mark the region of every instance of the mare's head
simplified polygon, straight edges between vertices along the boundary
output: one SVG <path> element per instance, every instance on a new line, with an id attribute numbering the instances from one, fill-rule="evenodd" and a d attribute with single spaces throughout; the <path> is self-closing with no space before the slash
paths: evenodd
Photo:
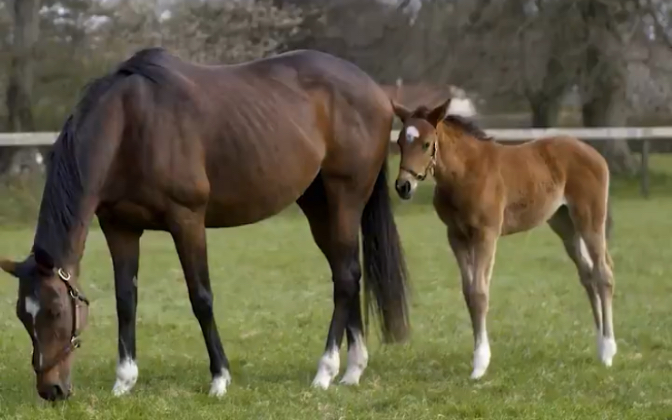
<path id="1" fill-rule="evenodd" d="M 88 300 L 78 292 L 73 274 L 55 266 L 49 254 L 40 249 L 36 249 L 22 262 L 0 260 L 0 268 L 18 278 L 18 297 L 16 305 L 16 313 L 30 337 L 33 345 L 32 364 L 35 373 L 37 390 L 41 398 L 50 401 L 67 399 L 71 392 L 70 373 L 74 350 L 79 346 L 79 331 L 85 324 L 88 313 Z"/>
<path id="2" fill-rule="evenodd" d="M 423 180 L 433 172 L 436 157 L 438 137 L 437 128 L 440 122 L 445 118 L 450 105 L 451 99 L 449 99 L 432 110 L 423 105 L 412 111 L 399 104 L 392 102 L 395 114 L 399 117 L 403 125 L 397 140 L 401 156 L 399 172 L 395 185 L 397 192 L 402 199 L 410 199 L 417 188 L 418 182 Z"/>

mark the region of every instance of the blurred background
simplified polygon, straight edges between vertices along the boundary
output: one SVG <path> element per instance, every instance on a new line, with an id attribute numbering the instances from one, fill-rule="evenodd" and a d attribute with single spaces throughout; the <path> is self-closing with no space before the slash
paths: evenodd
<path id="1" fill-rule="evenodd" d="M 78 0 L 0 0 L 0 132 L 57 132 L 85 85 L 140 48 L 159 45 L 186 59 L 209 64 L 236 63 L 299 48 L 319 49 L 352 61 L 376 79 L 391 95 L 408 106 L 434 105 L 451 95 L 460 99 L 460 107 L 484 128 L 647 126 L 672 126 L 672 1 L 655 0 Z M 39 203 L 40 179 L 33 190 L 24 183 L 43 171 L 41 156 L 49 147 L 0 147 L 1 195 L 9 205 L 0 205 L 0 222 L 34 215 L 32 207 Z M 641 164 L 637 146 L 623 138 L 593 144 L 608 158 L 613 175 L 626 179 L 637 175 Z M 653 153 L 672 152 L 672 141 L 657 141 L 650 146 Z"/>

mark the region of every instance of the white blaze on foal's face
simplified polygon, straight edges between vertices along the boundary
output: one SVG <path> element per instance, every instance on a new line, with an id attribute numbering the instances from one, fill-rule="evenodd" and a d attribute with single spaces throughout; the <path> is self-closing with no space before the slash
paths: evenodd
<path id="1" fill-rule="evenodd" d="M 408 126 L 406 129 L 406 140 L 408 143 L 412 143 L 421 136 L 418 129 L 414 126 Z"/>

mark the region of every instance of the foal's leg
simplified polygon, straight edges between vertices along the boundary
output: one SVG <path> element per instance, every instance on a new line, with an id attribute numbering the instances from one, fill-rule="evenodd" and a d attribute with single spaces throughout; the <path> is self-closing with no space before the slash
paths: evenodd
<path id="1" fill-rule="evenodd" d="M 200 325 L 210 360 L 210 371 L 212 375 L 212 380 L 209 395 L 218 397 L 223 396 L 231 379 L 229 371 L 229 363 L 224 351 L 213 314 L 213 296 L 211 290 L 207 257 L 206 232 L 204 225 L 204 211 L 195 211 L 185 208 L 180 208 L 171 214 L 170 229 L 183 270 L 187 285 L 189 297 L 193 312 Z"/>
<path id="2" fill-rule="evenodd" d="M 460 273 L 464 299 L 471 316 L 472 312 L 472 306 L 470 296 L 472 292 L 474 273 L 474 258 L 472 246 L 468 236 L 461 233 L 454 228 L 449 227 L 447 235 L 449 244 L 454 255 L 460 271 Z M 487 347 L 487 352 L 484 348 L 478 354 L 475 346 L 472 377 L 476 377 L 478 373 L 481 377 L 489 365 L 490 357 L 489 347 Z"/>
<path id="3" fill-rule="evenodd" d="M 113 264 L 118 325 L 118 360 L 116 372 L 116 381 L 113 388 L 113 394 L 118 396 L 129 392 L 134 386 L 138 377 L 138 368 L 136 362 L 136 335 L 137 279 L 139 264 L 139 242 L 142 234 L 142 230 L 127 229 L 101 218 L 100 223 L 110 251 Z"/>
<path id="4" fill-rule="evenodd" d="M 472 379 L 478 379 L 484 375 L 490 363 L 491 354 L 486 325 L 486 320 L 489 304 L 489 288 L 495 257 L 498 234 L 493 230 L 482 230 L 476 232 L 472 239 L 473 264 L 471 268 L 472 279 L 468 294 L 467 304 L 470 312 L 474 337 L 474 350 Z"/>
<path id="5" fill-rule="evenodd" d="M 586 291 L 588 297 L 590 302 L 596 330 L 597 344 L 598 352 L 601 352 L 602 338 L 602 318 L 601 301 L 592 278 L 593 262 L 587 250 L 585 243 L 576 229 L 568 211 L 567 207 L 563 206 L 549 219 L 548 223 L 551 228 L 561 239 L 567 253 L 577 268 L 580 281 Z"/>
<path id="6" fill-rule="evenodd" d="M 605 230 L 606 214 L 594 214 L 599 207 L 594 206 L 590 209 L 579 207 L 572 209 L 572 217 L 585 243 L 589 255 L 593 262 L 591 277 L 599 295 L 602 315 L 602 339 L 599 347 L 600 357 L 605 366 L 611 366 L 614 357 L 617 352 L 617 347 L 614 335 L 612 305 L 614 282 L 613 283 L 612 261 L 607 249 Z"/>
<path id="7" fill-rule="evenodd" d="M 363 205 L 355 205 L 356 200 L 350 200 L 348 185 L 332 181 L 326 190 L 320 175 L 297 202 L 308 219 L 314 240 L 328 261 L 332 272 L 334 309 L 323 355 L 318 364 L 318 370 L 311 386 L 327 389 L 337 375 L 340 367 L 339 349 L 347 326 L 348 348 L 348 366 L 341 382 L 348 384 L 357 384 L 368 362 L 368 353 L 364 342 L 359 295 L 360 289 L 361 269 L 359 259 L 359 227 Z"/>

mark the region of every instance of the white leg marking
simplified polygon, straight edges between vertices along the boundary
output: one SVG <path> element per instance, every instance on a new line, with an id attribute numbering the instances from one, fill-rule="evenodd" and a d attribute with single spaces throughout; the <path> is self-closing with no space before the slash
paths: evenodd
<path id="1" fill-rule="evenodd" d="M 318 371 L 311 385 L 318 388 L 327 389 L 332 381 L 338 373 L 340 366 L 340 359 L 338 350 L 334 348 L 326 351 L 321 358 L 318 364 Z"/>
<path id="2" fill-rule="evenodd" d="M 211 387 L 209 393 L 210 396 L 221 397 L 226 394 L 227 388 L 231 381 L 231 377 L 229 372 L 227 369 L 223 369 L 220 375 L 214 377 L 211 383 Z"/>
<path id="3" fill-rule="evenodd" d="M 605 366 L 609 367 L 613 365 L 612 364 L 613 358 L 617 352 L 617 345 L 615 339 L 612 337 L 602 337 L 600 348 L 600 357 Z"/>
<path id="4" fill-rule="evenodd" d="M 491 357 L 491 352 L 487 332 L 483 331 L 476 343 L 473 360 L 473 371 L 471 375 L 471 379 L 479 379 L 484 375 L 489 365 Z"/>
<path id="5" fill-rule="evenodd" d="M 129 358 L 121 361 L 117 366 L 116 374 L 117 378 L 113 388 L 113 395 L 119 396 L 129 393 L 137 382 L 138 374 L 138 368 L 136 362 Z"/>
<path id="6" fill-rule="evenodd" d="M 586 263 L 589 270 L 592 270 L 594 265 L 586 246 L 585 242 L 581 237 L 579 240 L 579 248 L 580 254 L 582 258 Z"/>
<path id="7" fill-rule="evenodd" d="M 361 333 L 356 333 L 354 342 L 348 350 L 348 362 L 345 374 L 343 376 L 340 382 L 341 384 L 352 385 L 358 385 L 361 376 L 368 364 L 368 352 Z"/>

